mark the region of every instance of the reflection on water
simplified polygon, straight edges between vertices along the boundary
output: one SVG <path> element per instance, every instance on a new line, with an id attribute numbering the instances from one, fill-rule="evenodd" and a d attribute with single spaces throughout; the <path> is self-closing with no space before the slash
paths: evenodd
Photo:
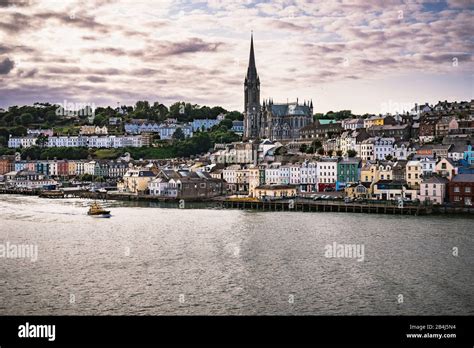
<path id="1" fill-rule="evenodd" d="M 474 265 L 472 229 L 473 219 L 468 217 L 417 217 L 336 213 L 262 212 L 214 209 L 197 209 L 200 205 L 177 209 L 176 204 L 108 201 L 102 204 L 112 210 L 112 219 L 95 219 L 85 215 L 90 201 L 74 199 L 51 200 L 34 197 L 2 195 L 0 199 L 0 243 L 38 244 L 38 259 L 35 263 L 25 259 L 0 258 L 0 314 L 232 314 L 335 314 L 382 314 L 397 315 L 420 314 L 474 314 Z M 325 246 L 334 243 L 364 245 L 365 255 L 363 262 L 348 258 L 325 258 Z M 453 247 L 459 248 L 459 257 L 453 256 Z M 403 303 L 398 302 L 399 295 L 403 295 Z"/>

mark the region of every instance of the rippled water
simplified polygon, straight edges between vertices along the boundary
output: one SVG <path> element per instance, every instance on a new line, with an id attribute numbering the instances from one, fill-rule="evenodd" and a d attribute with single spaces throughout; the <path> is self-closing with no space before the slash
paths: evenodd
<path id="1" fill-rule="evenodd" d="M 318 315 L 353 314 L 357 315 L 372 314 L 404 315 L 413 314 L 474 314 L 474 249 L 473 234 L 474 218 L 439 216 L 417 217 L 339 213 L 264 212 L 210 209 L 184 209 L 128 206 L 126 202 L 107 202 L 114 215 L 109 219 L 95 219 L 85 215 L 89 201 L 71 199 L 51 200 L 34 197 L 2 195 L 0 199 L 0 243 L 38 245 L 38 260 L 0 258 L 0 314 L 151 314 L 311 314 Z M 334 243 L 364 244 L 365 258 L 363 262 L 348 258 L 325 258 L 325 245 Z M 460 256 L 453 256 L 453 246 L 458 248 Z"/>

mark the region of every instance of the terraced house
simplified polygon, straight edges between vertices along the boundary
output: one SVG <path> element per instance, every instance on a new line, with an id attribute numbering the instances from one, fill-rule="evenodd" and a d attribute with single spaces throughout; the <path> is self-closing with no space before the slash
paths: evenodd
<path id="1" fill-rule="evenodd" d="M 457 174 L 448 185 L 449 193 L 449 202 L 454 205 L 459 206 L 463 206 L 472 207 L 474 200 L 474 174 Z"/>
<path id="2" fill-rule="evenodd" d="M 356 183 L 360 181 L 361 165 L 361 158 L 346 158 L 341 160 L 337 164 L 337 177 L 336 190 L 340 190 L 347 186 L 347 185 L 352 183 Z"/>

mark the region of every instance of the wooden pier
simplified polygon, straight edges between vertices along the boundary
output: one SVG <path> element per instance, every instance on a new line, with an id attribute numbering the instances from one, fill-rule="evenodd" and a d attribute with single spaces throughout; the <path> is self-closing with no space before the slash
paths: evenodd
<path id="1" fill-rule="evenodd" d="M 366 203 L 346 203 L 342 201 L 332 201 L 328 202 L 320 201 L 301 201 L 295 200 L 273 201 L 266 202 L 258 201 L 235 200 L 229 199 L 222 201 L 222 208 L 241 209 L 247 209 L 261 211 L 285 211 L 308 212 L 331 212 L 362 213 L 381 214 L 404 215 L 424 215 L 432 213 L 431 207 L 417 205 L 404 205 L 403 207 L 393 204 L 387 204 L 374 202 Z"/>

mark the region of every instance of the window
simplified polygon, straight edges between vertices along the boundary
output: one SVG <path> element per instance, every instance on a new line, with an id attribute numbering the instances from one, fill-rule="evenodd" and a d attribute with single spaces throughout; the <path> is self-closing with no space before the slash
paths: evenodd
<path id="1" fill-rule="evenodd" d="M 456 186 L 454 188 L 454 192 L 459 193 L 460 191 L 460 187 Z"/>
<path id="2" fill-rule="evenodd" d="M 472 187 L 469 186 L 465 187 L 465 193 L 471 193 L 471 188 Z"/>

